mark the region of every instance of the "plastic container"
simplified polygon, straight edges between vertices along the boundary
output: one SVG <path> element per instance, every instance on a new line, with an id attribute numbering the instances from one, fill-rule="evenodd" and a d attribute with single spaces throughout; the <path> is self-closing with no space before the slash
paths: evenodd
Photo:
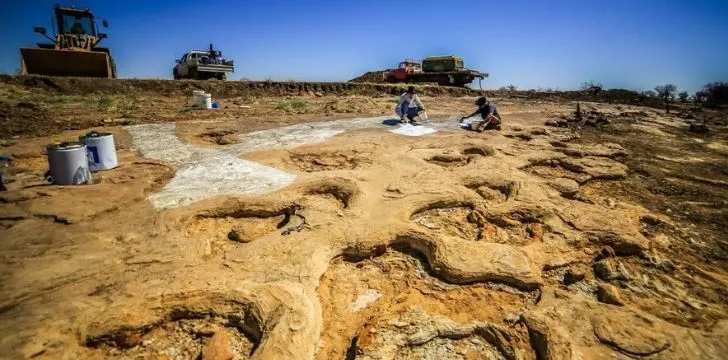
<path id="1" fill-rule="evenodd" d="M 100 133 L 93 131 L 83 136 L 80 137 L 80 142 L 86 145 L 88 154 L 89 169 L 93 172 L 112 169 L 118 166 L 118 162 L 116 152 L 113 134 L 109 133 Z"/>
<path id="2" fill-rule="evenodd" d="M 52 182 L 59 185 L 73 185 L 90 183 L 91 177 L 87 153 L 87 149 L 84 144 L 76 142 L 64 142 L 66 143 L 54 144 L 47 146 L 47 154 Z"/>
<path id="3" fill-rule="evenodd" d="M 200 106 L 200 104 L 202 100 L 205 93 L 203 90 L 193 90 L 192 93 L 192 98 L 191 102 L 193 106 Z"/>
<path id="4" fill-rule="evenodd" d="M 202 100 L 200 103 L 201 108 L 206 109 L 212 109 L 212 103 L 211 94 L 206 93 L 202 95 Z"/>

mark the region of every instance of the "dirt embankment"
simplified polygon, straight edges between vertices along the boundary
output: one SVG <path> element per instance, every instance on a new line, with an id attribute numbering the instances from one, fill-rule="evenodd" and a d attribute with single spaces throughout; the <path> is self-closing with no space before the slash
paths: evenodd
<path id="1" fill-rule="evenodd" d="M 308 94 L 313 95 L 317 93 L 328 95 L 379 95 L 384 94 L 397 95 L 406 90 L 407 84 L 340 83 L 332 82 L 294 82 L 250 81 L 209 81 L 187 80 L 130 79 L 63 78 L 59 77 L 25 76 L 0 76 L 0 84 L 7 86 L 18 86 L 57 94 L 80 95 L 92 93 L 109 95 L 133 93 L 147 93 L 173 95 L 179 94 L 188 95 L 193 90 L 202 90 L 213 93 L 217 97 L 225 98 L 245 95 L 266 96 L 278 96 Z M 419 93 L 428 95 L 474 96 L 479 92 L 471 89 L 432 86 L 418 86 Z"/>
<path id="2" fill-rule="evenodd" d="M 366 96 L 387 95 L 400 95 L 410 84 L 383 84 L 368 80 L 375 77 L 382 72 L 370 72 L 349 82 L 310 82 L 232 81 L 166 80 L 152 79 L 108 79 L 29 76 L 12 76 L 0 75 L 0 85 L 25 88 L 60 95 L 78 95 L 93 94 L 120 95 L 132 93 L 142 93 L 172 95 L 189 95 L 192 90 L 202 90 L 213 93 L 216 97 L 225 98 L 240 96 L 266 96 L 325 95 L 362 95 Z M 659 107 L 663 105 L 656 100 L 648 98 L 634 91 L 622 89 L 609 89 L 596 94 L 589 94 L 582 91 L 516 91 L 486 90 L 428 85 L 416 85 L 419 93 L 426 96 L 474 96 L 483 95 L 501 98 L 544 100 L 588 101 L 593 102 L 641 105 Z"/>

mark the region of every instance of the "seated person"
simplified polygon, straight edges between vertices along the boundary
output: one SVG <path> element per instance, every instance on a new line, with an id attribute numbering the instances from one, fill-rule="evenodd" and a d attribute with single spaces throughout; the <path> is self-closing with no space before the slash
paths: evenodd
<path id="1" fill-rule="evenodd" d="M 480 97 L 474 103 L 479 107 L 476 111 L 469 115 L 460 119 L 462 121 L 467 118 L 480 114 L 484 121 L 477 126 L 477 128 L 470 128 L 476 131 L 481 132 L 487 129 L 494 129 L 501 130 L 501 119 L 496 107 L 488 102 L 485 97 Z"/>
<path id="2" fill-rule="evenodd" d="M 72 34 L 81 35 L 85 35 L 86 33 L 83 27 L 79 22 L 75 22 L 71 28 L 70 31 Z"/>
<path id="3" fill-rule="evenodd" d="M 415 123 L 414 117 L 418 116 L 420 112 L 425 111 L 424 105 L 423 105 L 418 96 L 414 87 L 413 86 L 409 86 L 408 90 L 400 96 L 399 102 L 395 110 L 396 114 L 400 116 L 400 122 L 404 123 L 406 117 L 410 122 Z"/>

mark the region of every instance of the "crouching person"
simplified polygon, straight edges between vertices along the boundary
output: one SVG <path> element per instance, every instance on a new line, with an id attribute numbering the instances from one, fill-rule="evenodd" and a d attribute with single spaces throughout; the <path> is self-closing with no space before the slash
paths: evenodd
<path id="1" fill-rule="evenodd" d="M 501 130 L 501 118 L 495 106 L 489 103 L 485 97 L 480 97 L 474 103 L 479 107 L 473 113 L 460 119 L 462 121 L 467 118 L 480 114 L 483 121 L 478 124 L 474 129 L 471 125 L 471 129 L 480 132 L 489 129 Z"/>
<path id="2" fill-rule="evenodd" d="M 410 86 L 407 91 L 400 96 L 400 99 L 395 111 L 400 118 L 400 122 L 404 123 L 408 120 L 412 123 L 416 123 L 414 118 L 418 116 L 421 112 L 425 111 L 424 106 L 419 98 L 415 89 L 413 86 Z"/>

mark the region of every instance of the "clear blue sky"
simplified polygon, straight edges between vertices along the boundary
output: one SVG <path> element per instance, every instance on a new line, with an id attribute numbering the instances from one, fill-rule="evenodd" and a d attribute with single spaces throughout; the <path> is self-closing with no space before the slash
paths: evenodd
<path id="1" fill-rule="evenodd" d="M 626 0 L 536 1 L 446 0 L 428 1 L 265 0 L 261 1 L 205 0 L 189 1 L 126 0 L 122 1 L 78 0 L 62 4 L 90 8 L 110 22 L 106 43 L 116 57 L 120 78 L 170 78 L 174 60 L 190 48 L 205 48 L 211 42 L 237 64 L 232 78 L 287 80 L 345 81 L 368 70 L 394 67 L 405 57 L 421 58 L 429 55 L 456 54 L 464 57 L 466 66 L 492 74 L 482 85 L 489 89 L 512 83 L 522 89 L 548 87 L 566 89 L 575 88 L 586 79 L 600 81 L 607 87 L 620 87 L 643 90 L 669 82 L 692 92 L 711 81 L 728 81 L 728 1 Z M 5 34 L 0 55 L 0 72 L 15 73 L 19 67 L 19 46 L 32 46 L 43 38 L 31 31 L 34 26 L 50 27 L 53 0 L 4 1 L 0 32 Z"/>

